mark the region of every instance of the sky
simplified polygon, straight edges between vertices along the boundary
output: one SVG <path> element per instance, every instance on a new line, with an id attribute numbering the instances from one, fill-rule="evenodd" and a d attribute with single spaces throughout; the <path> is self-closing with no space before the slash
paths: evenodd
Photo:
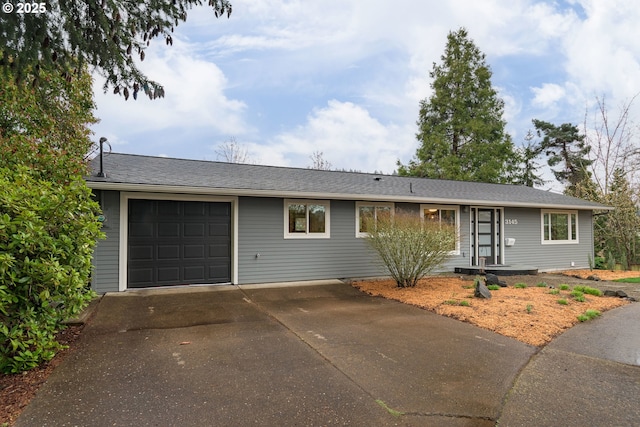
<path id="1" fill-rule="evenodd" d="M 515 145 L 521 145 L 534 119 L 580 125 L 594 112 L 597 97 L 604 98 L 612 112 L 640 92 L 640 8 L 635 0 L 576 0 L 554 1 L 514 0 L 232 0 L 232 17 L 216 19 L 210 7 L 196 7 L 189 12 L 187 22 L 176 26 L 173 46 L 166 46 L 163 39 L 153 40 L 140 67 L 148 76 L 164 85 L 166 94 L 163 99 L 125 98 L 102 91 L 103 77 L 95 78 L 96 115 L 102 122 L 92 127 L 96 139 L 106 136 L 114 152 L 208 160 L 223 160 L 218 153 L 222 144 L 233 139 L 248 152 L 251 163 L 305 168 L 312 165 L 311 155 L 318 152 L 336 169 L 393 173 L 399 161 L 405 164 L 415 155 L 419 102 L 431 95 L 429 73 L 444 51 L 448 32 L 465 27 L 493 72 L 492 84 L 505 103 L 504 118 Z M 639 123 L 640 107 L 634 103 L 631 118 Z"/>

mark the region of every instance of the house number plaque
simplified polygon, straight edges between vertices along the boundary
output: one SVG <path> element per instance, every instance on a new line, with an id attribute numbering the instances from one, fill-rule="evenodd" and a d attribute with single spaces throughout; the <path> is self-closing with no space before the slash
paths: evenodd
<path id="1" fill-rule="evenodd" d="M 518 220 L 516 219 L 505 219 L 505 225 L 516 225 L 518 224 Z"/>

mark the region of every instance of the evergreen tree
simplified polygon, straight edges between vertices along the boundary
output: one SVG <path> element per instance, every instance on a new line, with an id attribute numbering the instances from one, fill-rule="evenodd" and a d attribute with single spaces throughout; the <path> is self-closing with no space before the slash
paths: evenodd
<path id="1" fill-rule="evenodd" d="M 455 32 L 450 32 L 441 64 L 434 64 L 431 73 L 433 94 L 420 102 L 418 141 L 420 145 L 413 160 L 407 166 L 399 164 L 399 174 L 433 178 L 487 182 L 507 182 L 510 165 L 514 155 L 512 142 L 505 130 L 505 122 L 502 117 L 504 104 L 491 85 L 491 71 L 485 60 L 485 56 L 468 36 L 467 30 L 462 28 Z"/>
<path id="2" fill-rule="evenodd" d="M 615 209 L 602 216 L 598 217 L 597 226 L 595 231 L 596 237 L 596 251 L 601 250 L 606 255 L 610 254 L 619 263 L 623 264 L 623 268 L 627 269 L 630 264 L 640 263 L 640 243 L 639 239 L 640 227 L 640 218 L 638 209 L 637 198 L 623 170 L 615 169 L 608 194 L 604 198 L 603 203 L 614 207 Z"/>
<path id="3" fill-rule="evenodd" d="M 106 80 L 104 87 L 105 91 L 110 87 L 128 99 L 130 92 L 135 99 L 141 90 L 151 98 L 161 97 L 164 93 L 162 86 L 143 75 L 136 64 L 135 59 L 144 60 L 146 49 L 153 38 L 162 37 L 167 45 L 173 44 L 172 32 L 179 22 L 186 20 L 188 10 L 205 2 L 201 0 L 148 0 L 143 2 L 124 0 L 49 0 L 38 3 L 7 2 L 14 10 L 0 14 L 0 68 L 4 74 L 10 73 L 20 81 L 28 79 L 30 84 L 40 85 L 40 70 L 57 71 L 69 79 L 82 73 L 87 65 L 94 67 Z M 231 5 L 228 0 L 207 0 L 217 16 L 231 14 Z M 19 13 L 18 7 L 24 7 L 25 13 Z"/>
<path id="4" fill-rule="evenodd" d="M 542 150 L 548 158 L 547 162 L 557 180 L 566 186 L 565 193 L 578 197 L 585 191 L 587 187 L 591 187 L 591 178 L 588 168 L 593 161 L 589 159 L 590 146 L 585 142 L 585 136 L 580 134 L 578 127 L 568 123 L 557 126 L 547 122 L 534 119 L 533 123 L 539 136 L 543 138 L 541 145 Z"/>
<path id="5" fill-rule="evenodd" d="M 514 174 L 511 180 L 513 184 L 528 186 L 528 187 L 541 186 L 546 182 L 538 173 L 540 166 L 536 161 L 540 155 L 542 149 L 540 145 L 533 141 L 534 135 L 530 130 L 525 137 L 525 142 L 523 146 L 515 150 L 515 155 L 514 159 L 516 164 L 514 167 Z"/>

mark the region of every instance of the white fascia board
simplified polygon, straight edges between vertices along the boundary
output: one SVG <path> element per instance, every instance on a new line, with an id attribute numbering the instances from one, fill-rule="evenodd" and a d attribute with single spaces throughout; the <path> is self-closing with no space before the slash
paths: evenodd
<path id="1" fill-rule="evenodd" d="M 584 210 L 611 210 L 615 208 L 606 206 L 598 207 L 586 205 L 573 205 L 517 202 L 465 199 L 431 198 L 408 196 L 397 196 L 366 194 L 333 193 L 315 192 L 278 191 L 272 190 L 242 189 L 203 187 L 173 186 L 163 185 L 122 183 L 87 181 L 88 188 L 102 190 L 126 191 L 183 194 L 220 195 L 231 196 L 264 197 L 345 200 L 409 203 L 445 204 L 451 205 L 497 206 L 506 207 L 539 208 Z"/>

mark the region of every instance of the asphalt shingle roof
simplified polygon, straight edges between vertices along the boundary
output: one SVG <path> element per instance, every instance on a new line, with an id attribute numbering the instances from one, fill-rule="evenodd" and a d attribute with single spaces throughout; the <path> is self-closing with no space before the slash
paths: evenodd
<path id="1" fill-rule="evenodd" d="M 105 178 L 96 176 L 99 169 L 99 157 L 94 158 L 91 163 L 91 175 L 85 179 L 90 187 L 100 189 L 129 190 L 214 194 L 336 199 L 369 200 L 426 203 L 439 203 L 561 208 L 572 209 L 604 209 L 603 205 L 551 192 L 523 186 L 429 179 L 376 174 L 317 170 L 193 160 L 114 153 L 110 153 L 103 156 Z"/>

